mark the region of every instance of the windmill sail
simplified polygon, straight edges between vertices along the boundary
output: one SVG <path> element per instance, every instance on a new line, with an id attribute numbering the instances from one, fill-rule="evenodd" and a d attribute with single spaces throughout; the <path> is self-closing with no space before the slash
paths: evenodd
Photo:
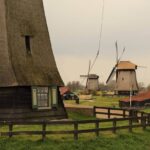
<path id="1" fill-rule="evenodd" d="M 117 40 L 115 44 L 116 48 L 116 65 L 118 62 L 118 47 Z"/>
<path id="2" fill-rule="evenodd" d="M 125 50 L 125 46 L 120 56 L 119 58 L 118 44 L 116 40 L 115 46 L 116 48 L 116 64 L 113 68 L 106 82 L 107 85 L 113 78 L 115 76 L 117 67 L 121 60 L 126 49 Z"/>
<path id="3" fill-rule="evenodd" d="M 89 66 L 88 71 L 86 84 L 86 89 L 87 87 L 87 82 L 88 84 L 89 77 L 91 66 L 91 61 L 89 61 Z"/>
<path id="4" fill-rule="evenodd" d="M 106 82 L 106 84 L 108 84 L 114 76 L 116 72 L 116 64 L 115 67 L 114 66 Z"/>

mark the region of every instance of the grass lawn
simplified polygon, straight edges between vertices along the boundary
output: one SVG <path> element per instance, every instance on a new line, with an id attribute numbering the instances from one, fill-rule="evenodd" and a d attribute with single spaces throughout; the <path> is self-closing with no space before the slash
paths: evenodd
<path id="1" fill-rule="evenodd" d="M 43 143 L 41 140 L 41 136 L 15 136 L 10 139 L 6 137 L 1 137 L 0 140 L 0 150 L 150 150 L 150 141 L 149 143 L 150 135 L 150 129 L 145 130 L 147 131 L 142 131 L 142 129 L 134 129 L 132 135 L 130 132 L 129 134 L 127 130 L 118 131 L 117 134 L 112 134 L 112 132 L 101 132 L 99 137 L 96 138 L 95 134 L 93 133 L 83 134 L 79 135 L 79 139 L 78 141 L 74 141 L 73 139 L 73 135 L 53 135 L 47 136 L 46 140 Z M 76 113 L 69 112 L 69 118 L 74 120 L 95 119 L 94 117 L 89 117 Z M 15 126 L 15 131 L 22 130 L 35 130 L 39 129 L 40 131 L 41 127 L 39 126 L 34 126 L 29 127 L 23 126 Z M 68 129 L 72 129 L 72 127 L 67 125 L 68 126 L 54 126 L 48 127 L 48 130 L 57 130 Z M 81 124 L 80 129 L 88 129 L 93 127 L 92 123 L 87 125 L 82 125 Z M 106 127 L 107 126 L 111 126 L 110 123 L 104 124 L 100 126 Z M 1 127 L 0 130 L 7 130 L 6 127 Z M 124 125 L 127 122 L 123 122 Z"/>
<path id="2" fill-rule="evenodd" d="M 125 97 L 120 97 L 116 96 L 112 97 L 102 96 L 96 96 L 92 98 L 94 99 L 92 100 L 80 100 L 80 104 L 78 105 L 93 106 L 97 106 L 112 107 L 119 107 L 119 100 Z M 75 101 L 73 100 L 65 100 L 65 102 L 64 100 L 65 104 L 75 104 Z"/>
<path id="3" fill-rule="evenodd" d="M 150 113 L 150 108 L 146 108 L 141 111 L 143 111 L 147 113 Z"/>
<path id="4" fill-rule="evenodd" d="M 70 138 L 71 139 L 61 139 L 57 140 L 49 137 L 43 143 L 42 141 L 37 139 L 38 138 L 30 137 L 23 138 L 21 137 L 15 137 L 11 139 L 3 138 L 0 139 L 0 149 L 3 150 L 150 150 L 150 141 L 149 143 L 150 136 L 150 132 L 149 130 L 144 132 L 144 133 L 139 131 L 132 134 L 125 133 L 119 133 L 115 135 L 109 133 L 104 135 L 103 133 L 99 138 L 92 137 L 92 135 L 88 135 L 84 137 L 82 137 L 79 141 L 75 141 Z"/>
<path id="5" fill-rule="evenodd" d="M 150 150 L 150 141 L 149 143 L 150 135 L 150 128 L 147 128 L 145 132 L 140 128 L 133 130 L 133 133 L 129 133 L 128 130 L 125 130 L 117 131 L 117 134 L 113 134 L 112 132 L 100 132 L 100 136 L 96 138 L 95 133 L 93 133 L 83 134 L 79 135 L 79 139 L 78 141 L 74 141 L 73 135 L 53 135 L 47 136 L 46 140 L 43 143 L 41 140 L 41 136 L 13 136 L 12 138 L 4 137 L 0 137 L 0 150 Z M 79 105 L 96 106 L 118 107 L 118 101 L 123 97 L 102 97 L 98 96 L 100 97 L 94 97 L 94 101 L 89 101 L 81 100 Z M 75 120 L 95 119 L 96 118 L 92 117 L 85 116 L 79 113 L 68 112 L 68 115 L 70 119 Z M 74 126 L 67 125 L 63 125 L 59 126 L 55 125 L 56 126 L 49 126 L 48 125 L 47 130 L 51 131 L 58 130 L 56 131 L 63 130 L 72 130 Z M 30 131 L 41 130 L 41 126 L 15 126 L 14 131 L 24 130 L 26 131 Z M 92 124 L 87 124 L 85 125 L 81 125 L 80 124 L 79 129 L 91 129 L 96 125 Z M 108 127 L 112 127 L 112 123 L 104 123 L 100 124 L 101 128 Z M 128 122 L 124 121 L 126 122 L 119 122 L 118 124 L 119 126 L 124 125 L 128 125 Z M 0 126 L 0 131 L 5 131 L 9 129 L 5 126 L 1 127 Z M 65 103 L 70 104 L 75 104 L 75 102 L 73 101 L 65 101 Z M 148 112 L 150 109 L 147 109 Z"/>

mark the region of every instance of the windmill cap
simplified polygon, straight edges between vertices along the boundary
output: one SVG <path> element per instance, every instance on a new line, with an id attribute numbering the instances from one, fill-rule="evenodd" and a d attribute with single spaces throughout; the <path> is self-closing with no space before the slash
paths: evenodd
<path id="1" fill-rule="evenodd" d="M 137 65 L 129 61 L 120 61 L 117 66 L 118 71 L 119 70 L 123 70 L 122 69 L 124 70 L 133 69 L 133 70 L 137 69 Z"/>
<path id="2" fill-rule="evenodd" d="M 98 75 L 94 74 L 89 74 L 89 78 L 92 79 L 98 79 L 100 77 Z"/>

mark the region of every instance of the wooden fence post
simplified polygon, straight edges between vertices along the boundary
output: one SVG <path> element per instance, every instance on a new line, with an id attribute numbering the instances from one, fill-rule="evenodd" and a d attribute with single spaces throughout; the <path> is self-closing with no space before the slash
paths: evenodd
<path id="1" fill-rule="evenodd" d="M 150 126 L 150 114 L 148 114 L 148 126 Z"/>
<path id="2" fill-rule="evenodd" d="M 133 121 L 131 117 L 129 120 L 129 132 L 132 132 L 132 123 Z"/>
<path id="3" fill-rule="evenodd" d="M 113 133 L 116 134 L 116 124 L 117 126 L 116 118 L 114 118 L 113 121 Z"/>
<path id="4" fill-rule="evenodd" d="M 13 128 L 13 124 L 11 122 L 9 125 L 9 138 L 10 138 L 14 135 L 12 134 Z"/>
<path id="5" fill-rule="evenodd" d="M 108 119 L 110 119 L 110 108 L 108 108 Z"/>
<path id="6" fill-rule="evenodd" d="M 123 110 L 123 118 L 127 117 L 126 116 L 126 110 Z"/>
<path id="7" fill-rule="evenodd" d="M 144 115 L 144 112 L 141 112 L 141 117 L 145 116 Z"/>
<path id="8" fill-rule="evenodd" d="M 78 122 L 75 122 L 74 125 L 74 139 L 77 140 L 78 140 Z"/>
<path id="9" fill-rule="evenodd" d="M 94 105 L 93 110 L 93 116 L 96 117 L 96 107 Z"/>
<path id="10" fill-rule="evenodd" d="M 44 141 L 46 137 L 46 125 L 45 121 L 42 125 L 42 140 Z"/>
<path id="11" fill-rule="evenodd" d="M 79 104 L 79 99 L 77 99 L 75 100 L 76 104 Z"/>
<path id="12" fill-rule="evenodd" d="M 146 128 L 146 116 L 143 116 L 141 121 L 143 129 L 144 131 Z"/>
<path id="13" fill-rule="evenodd" d="M 99 121 L 96 121 L 95 125 L 96 133 L 95 131 L 97 138 L 99 135 Z"/>

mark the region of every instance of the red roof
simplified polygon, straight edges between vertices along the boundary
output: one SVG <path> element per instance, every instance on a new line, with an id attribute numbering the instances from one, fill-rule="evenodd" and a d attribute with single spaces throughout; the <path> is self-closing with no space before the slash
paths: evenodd
<path id="1" fill-rule="evenodd" d="M 59 90 L 60 90 L 60 94 L 63 95 L 68 92 L 70 92 L 70 89 L 67 87 L 60 87 Z"/>
<path id="2" fill-rule="evenodd" d="M 150 91 L 146 92 L 144 92 L 137 95 L 138 96 L 133 96 L 132 99 L 132 101 L 139 101 L 137 102 L 141 101 L 150 100 Z M 129 102 L 130 100 L 130 98 L 126 98 L 119 101 L 125 102 Z"/>

